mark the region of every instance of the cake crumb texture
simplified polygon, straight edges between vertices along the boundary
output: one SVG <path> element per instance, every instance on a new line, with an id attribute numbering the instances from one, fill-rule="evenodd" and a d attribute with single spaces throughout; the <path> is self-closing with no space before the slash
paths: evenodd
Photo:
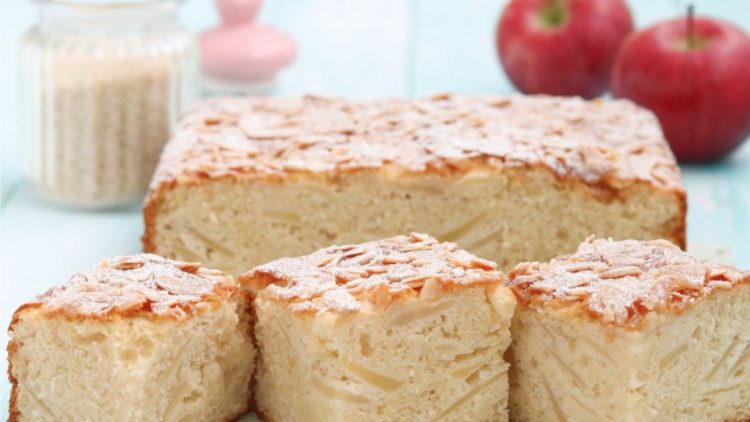
<path id="1" fill-rule="evenodd" d="M 639 330 L 630 330 L 626 327 L 612 326 L 607 331 L 595 320 L 572 320 L 564 314 L 553 310 L 522 306 L 517 307 L 512 326 L 513 339 L 510 378 L 511 392 L 510 407 L 512 420 L 520 422 L 543 421 L 603 421 L 607 420 L 656 422 L 661 421 L 700 422 L 745 421 L 750 412 L 750 284 L 742 282 L 730 290 L 720 289 L 678 313 L 651 312 L 644 317 L 649 321 Z"/>
<path id="2" fill-rule="evenodd" d="M 513 294 L 499 283 L 473 285 L 449 291 L 437 297 L 402 296 L 394 300 L 380 312 L 345 314 L 328 311 L 313 313 L 296 313 L 285 303 L 258 296 L 256 333 L 260 356 L 256 381 L 256 405 L 259 413 L 274 421 L 405 421 L 428 420 L 451 421 L 508 421 L 508 365 L 503 356 L 511 341 L 509 330 L 515 304 Z"/>

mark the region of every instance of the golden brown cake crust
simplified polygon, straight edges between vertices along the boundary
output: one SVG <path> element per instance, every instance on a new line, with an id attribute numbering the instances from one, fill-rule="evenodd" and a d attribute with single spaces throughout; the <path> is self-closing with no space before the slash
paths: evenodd
<path id="1" fill-rule="evenodd" d="M 7 346 L 7 358 L 8 362 L 7 373 L 9 382 L 11 387 L 11 391 L 9 403 L 9 411 L 8 422 L 18 422 L 20 419 L 20 412 L 18 411 L 17 404 L 18 386 L 17 379 L 13 376 L 12 365 L 16 352 L 18 346 L 16 342 L 10 340 Z"/>
<path id="2" fill-rule="evenodd" d="M 394 297 L 419 294 L 421 298 L 439 294 L 444 289 L 500 282 L 502 274 L 495 270 L 496 264 L 480 258 L 460 249 L 453 243 L 441 243 L 426 234 L 413 233 L 408 236 L 401 236 L 354 245 L 333 246 L 302 257 L 284 258 L 262 265 L 239 277 L 240 284 L 266 298 L 289 303 L 292 311 L 303 312 L 329 310 L 340 313 L 355 313 L 361 311 L 364 306 L 385 307 Z"/>
<path id="3" fill-rule="evenodd" d="M 683 252 L 674 245 L 664 240 L 644 241 L 631 240 L 617 241 L 590 238 L 580 245 L 575 254 L 555 258 L 548 263 L 528 262 L 517 265 L 507 276 L 506 283 L 515 293 L 522 305 L 540 308 L 553 307 L 571 311 L 575 314 L 582 314 L 605 323 L 630 328 L 640 328 L 648 312 L 657 311 L 679 312 L 717 290 L 728 290 L 741 283 L 750 283 L 750 272 L 738 270 L 734 267 L 701 261 Z"/>
<path id="4" fill-rule="evenodd" d="M 235 281 L 218 270 L 201 268 L 200 264 L 174 261 L 150 254 L 112 257 L 102 260 L 99 265 L 77 273 L 66 283 L 53 288 L 17 309 L 13 316 L 10 327 L 16 322 L 22 313 L 30 309 L 36 309 L 46 315 L 58 314 L 71 319 L 142 315 L 152 317 L 178 319 L 184 318 L 207 306 L 221 302 L 239 291 Z"/>
<path id="5" fill-rule="evenodd" d="M 573 175 L 591 184 L 608 184 L 618 188 L 631 181 L 642 180 L 664 189 L 681 188 L 680 173 L 653 114 L 625 100 L 608 102 L 544 96 L 464 96 L 445 94 L 414 101 L 387 99 L 375 101 L 356 101 L 307 95 L 300 98 L 225 98 L 204 101 L 186 115 L 164 153 L 154 179 L 152 189 L 163 183 L 228 175 L 280 180 L 298 172 L 328 175 L 365 169 L 374 169 L 396 174 L 407 172 L 467 172 L 482 164 L 492 167 L 544 164 L 561 177 Z"/>

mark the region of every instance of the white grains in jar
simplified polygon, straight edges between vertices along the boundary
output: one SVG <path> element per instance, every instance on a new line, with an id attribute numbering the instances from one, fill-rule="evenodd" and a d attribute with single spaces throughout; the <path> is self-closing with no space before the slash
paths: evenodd
<path id="1" fill-rule="evenodd" d="M 175 16 L 180 0 L 141 0 L 98 2 L 79 0 L 65 1 L 39 0 L 40 18 L 38 24 L 27 32 L 23 40 L 22 57 L 25 169 L 27 177 L 42 195 L 54 201 L 84 207 L 107 207 L 136 202 L 142 198 L 163 146 L 168 139 L 170 127 L 184 106 L 197 97 L 197 49 L 194 37 L 176 23 Z"/>

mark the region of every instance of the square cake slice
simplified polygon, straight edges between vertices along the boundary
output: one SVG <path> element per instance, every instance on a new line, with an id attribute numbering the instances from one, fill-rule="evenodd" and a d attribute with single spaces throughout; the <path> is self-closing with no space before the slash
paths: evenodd
<path id="1" fill-rule="evenodd" d="M 387 99 L 363 101 L 313 96 L 294 98 L 229 98 L 205 100 L 186 114 L 163 153 L 144 206 L 144 250 L 175 259 L 198 261 L 235 275 L 280 257 L 303 255 L 332 244 L 353 244 L 413 232 L 426 232 L 494 262 L 503 270 L 523 261 L 544 260 L 572 252 L 589 234 L 624 239 L 666 239 L 684 248 L 686 200 L 680 172 L 653 114 L 627 101 L 585 101 L 581 99 L 539 96 L 442 95 L 417 100 Z"/>
<path id="2" fill-rule="evenodd" d="M 254 371 L 256 353 L 252 338 L 252 317 L 250 295 L 217 270 L 203 269 L 198 264 L 170 261 L 154 255 L 118 256 L 104 260 L 97 266 L 76 274 L 65 284 L 51 289 L 33 301 L 22 305 L 14 314 L 9 330 L 8 359 L 11 385 L 10 421 L 193 421 L 224 421 L 232 419 L 247 411 L 251 398 L 250 382 Z"/>
<path id="3" fill-rule="evenodd" d="M 256 380 L 256 407 L 258 414 L 275 421 L 405 421 L 428 420 L 453 421 L 507 421 L 508 365 L 502 357 L 510 343 L 510 321 L 515 305 L 513 294 L 502 284 L 501 273 L 495 270 L 495 264 L 476 257 L 449 243 L 440 243 L 426 235 L 412 234 L 358 245 L 328 247 L 304 257 L 282 259 L 263 265 L 240 277 L 240 283 L 256 292 L 256 334 L 260 355 Z"/>
<path id="4" fill-rule="evenodd" d="M 575 254 L 554 259 L 548 263 L 521 263 L 508 274 L 507 283 L 519 299 L 512 327 L 513 334 L 510 407 L 513 421 L 741 421 L 750 419 L 750 273 L 728 266 L 701 261 L 688 255 L 666 241 L 619 241 L 590 239 L 579 246 Z"/>

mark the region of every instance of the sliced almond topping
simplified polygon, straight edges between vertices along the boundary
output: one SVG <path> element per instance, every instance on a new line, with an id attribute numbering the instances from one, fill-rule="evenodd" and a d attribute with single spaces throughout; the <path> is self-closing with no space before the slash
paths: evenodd
<path id="1" fill-rule="evenodd" d="M 622 267 L 611 269 L 600 274 L 599 277 L 603 279 L 608 279 L 621 278 L 629 276 L 637 276 L 641 274 L 641 270 L 639 267 L 631 266 Z"/>
<path id="2" fill-rule="evenodd" d="M 710 280 L 723 279 L 727 279 L 725 275 L 729 270 L 730 269 L 726 268 L 720 267 L 722 268 L 711 268 L 708 273 L 707 278 Z"/>
<path id="3" fill-rule="evenodd" d="M 385 273 L 388 271 L 386 266 L 382 265 L 370 265 L 363 268 L 363 269 L 368 275 L 381 274 Z"/>
<path id="4" fill-rule="evenodd" d="M 242 127 L 245 133 L 249 138 L 256 140 L 268 140 L 290 138 L 294 137 L 295 135 L 299 135 L 298 131 L 293 129 L 277 128 L 246 128 Z"/>
<path id="5" fill-rule="evenodd" d="M 680 250 L 677 246 L 670 242 L 666 240 L 662 239 L 657 239 L 649 241 L 649 244 L 653 246 L 662 247 Z"/>
<path id="6" fill-rule="evenodd" d="M 388 306 L 392 300 L 392 296 L 388 286 L 384 284 L 381 284 L 372 289 L 368 292 L 370 292 L 368 299 L 373 305 L 377 309 L 381 310 Z"/>
<path id="7" fill-rule="evenodd" d="M 355 247 L 341 255 L 343 259 L 344 258 L 350 258 L 358 256 L 366 253 L 367 251 L 363 248 L 357 248 Z"/>
<path id="8" fill-rule="evenodd" d="M 747 272 L 744 274 L 739 271 L 733 269 L 726 272 L 725 275 L 726 278 L 733 283 L 737 283 L 741 281 L 743 278 L 748 276 Z"/>
<path id="9" fill-rule="evenodd" d="M 588 271 L 593 269 L 595 265 L 599 264 L 601 263 L 590 262 L 585 261 L 581 262 L 575 262 L 568 264 L 563 265 L 561 268 L 568 272 L 574 273 L 584 271 Z"/>
<path id="10" fill-rule="evenodd" d="M 387 265 L 391 264 L 395 264 L 408 263 L 416 258 L 407 254 L 401 254 L 397 255 L 393 255 L 387 255 L 382 258 L 382 263 Z"/>
<path id="11" fill-rule="evenodd" d="M 453 97 L 451 93 L 436 93 L 438 94 L 434 94 L 429 98 L 432 100 L 438 101 L 445 100 L 449 100 Z"/>
<path id="12" fill-rule="evenodd" d="M 494 262 L 481 258 L 477 257 L 473 257 L 471 261 L 470 260 L 471 268 L 479 268 L 483 270 L 494 270 L 497 266 Z"/>
<path id="13" fill-rule="evenodd" d="M 406 278 L 402 280 L 402 283 L 405 284 L 409 285 L 410 287 L 414 287 L 416 286 L 421 287 L 427 279 L 436 276 L 433 274 L 422 274 L 415 276 Z"/>
<path id="14" fill-rule="evenodd" d="M 142 267 L 146 264 L 145 263 L 144 261 L 137 260 L 133 261 L 125 261 L 119 262 L 113 265 L 113 268 L 120 270 L 126 270 L 137 269 Z"/>
<path id="15" fill-rule="evenodd" d="M 508 98 L 502 98 L 490 102 L 490 105 L 500 108 L 505 107 L 511 104 L 511 100 Z"/>
<path id="16" fill-rule="evenodd" d="M 200 263 L 191 262 L 187 262 L 185 263 L 181 263 L 177 264 L 177 268 L 184 272 L 195 274 L 201 267 Z"/>
<path id="17" fill-rule="evenodd" d="M 407 283 L 406 284 L 413 289 L 421 289 L 424 284 L 424 280 L 418 280 L 414 281 Z"/>
<path id="18" fill-rule="evenodd" d="M 333 261 L 336 257 L 335 255 L 327 255 L 320 259 L 316 265 L 319 267 L 323 267 L 327 265 Z"/>
<path id="19" fill-rule="evenodd" d="M 441 297 L 443 293 L 443 289 L 442 284 L 439 279 L 435 278 L 428 278 L 423 284 L 419 294 L 419 299 L 430 301 L 435 300 Z"/>

